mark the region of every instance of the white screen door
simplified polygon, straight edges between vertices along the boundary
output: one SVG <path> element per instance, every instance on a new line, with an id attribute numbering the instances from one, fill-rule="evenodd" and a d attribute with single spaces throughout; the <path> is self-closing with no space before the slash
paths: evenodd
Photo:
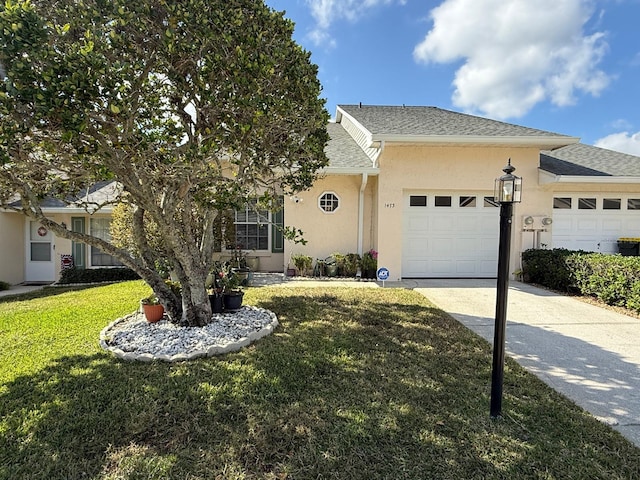
<path id="1" fill-rule="evenodd" d="M 26 260 L 26 282 L 54 282 L 55 276 L 53 249 L 53 235 L 51 231 L 35 221 L 28 221 Z"/>

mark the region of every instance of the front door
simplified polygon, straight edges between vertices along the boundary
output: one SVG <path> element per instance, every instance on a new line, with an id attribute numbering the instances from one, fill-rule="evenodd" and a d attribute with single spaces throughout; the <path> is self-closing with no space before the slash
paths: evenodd
<path id="1" fill-rule="evenodd" d="M 55 281 L 53 233 L 48 229 L 36 221 L 27 220 L 26 225 L 26 237 L 27 241 L 26 250 L 26 269 L 25 276 L 26 282 L 33 283 L 49 283 Z"/>

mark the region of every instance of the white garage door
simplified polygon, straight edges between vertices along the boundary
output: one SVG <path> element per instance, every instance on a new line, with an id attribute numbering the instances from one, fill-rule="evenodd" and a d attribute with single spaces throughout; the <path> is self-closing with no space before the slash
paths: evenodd
<path id="1" fill-rule="evenodd" d="M 553 202 L 552 240 L 554 248 L 562 248 L 609 253 L 617 253 L 617 239 L 621 237 L 640 237 L 640 194 L 627 195 L 582 193 L 580 194 L 555 194 Z"/>
<path id="2" fill-rule="evenodd" d="M 403 216 L 403 236 L 402 277 L 407 278 L 429 278 L 449 277 L 492 278 L 496 277 L 499 236 L 499 209 L 493 200 L 493 195 L 486 192 L 443 193 L 439 192 L 407 192 L 404 197 Z"/>

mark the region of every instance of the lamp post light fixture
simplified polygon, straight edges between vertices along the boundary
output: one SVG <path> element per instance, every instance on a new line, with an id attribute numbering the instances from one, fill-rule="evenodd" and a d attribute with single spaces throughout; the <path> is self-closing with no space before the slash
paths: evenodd
<path id="1" fill-rule="evenodd" d="M 498 263 L 496 309 L 494 335 L 490 415 L 494 418 L 501 416 L 504 367 L 505 335 L 508 285 L 509 279 L 509 266 L 513 204 L 521 202 L 522 179 L 512 174 L 515 168 L 511 165 L 510 158 L 508 164 L 503 170 L 506 174 L 495 180 L 494 200 L 500 203 L 500 229 Z"/>

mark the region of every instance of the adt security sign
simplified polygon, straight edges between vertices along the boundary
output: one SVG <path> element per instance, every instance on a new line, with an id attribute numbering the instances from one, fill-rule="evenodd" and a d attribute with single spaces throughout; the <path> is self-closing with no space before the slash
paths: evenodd
<path id="1" fill-rule="evenodd" d="M 384 285 L 384 281 L 388 280 L 390 274 L 388 269 L 384 267 L 380 267 L 377 271 L 377 278 L 378 280 L 383 282 L 383 287 Z"/>

